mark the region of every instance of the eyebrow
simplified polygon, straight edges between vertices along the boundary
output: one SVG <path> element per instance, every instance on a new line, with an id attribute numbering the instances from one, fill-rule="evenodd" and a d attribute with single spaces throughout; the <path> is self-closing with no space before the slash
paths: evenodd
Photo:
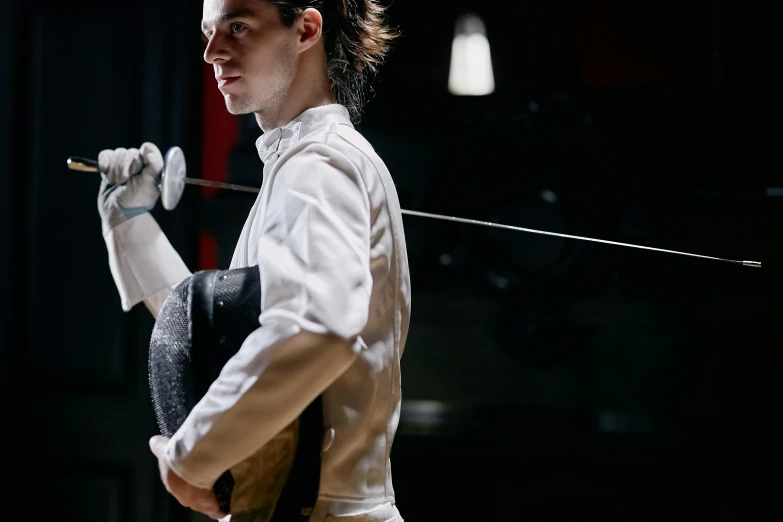
<path id="1" fill-rule="evenodd" d="M 220 16 L 218 20 L 220 22 L 224 22 L 229 21 L 236 18 L 249 17 L 255 15 L 252 11 L 245 9 L 240 9 L 242 10 L 237 10 L 226 13 Z M 203 21 L 201 23 L 201 29 L 203 33 L 207 27 L 207 22 Z"/>

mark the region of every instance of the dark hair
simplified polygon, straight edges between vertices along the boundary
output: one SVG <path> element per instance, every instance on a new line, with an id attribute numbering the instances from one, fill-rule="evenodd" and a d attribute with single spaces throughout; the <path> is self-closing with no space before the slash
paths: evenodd
<path id="1" fill-rule="evenodd" d="M 268 0 L 279 9 L 282 24 L 286 27 L 292 27 L 298 16 L 308 8 L 315 8 L 321 13 L 324 20 L 323 38 L 328 59 L 328 77 L 338 102 L 347 108 L 354 122 L 358 122 L 363 110 L 370 81 L 377 72 L 390 48 L 391 43 L 399 36 L 399 32 L 388 25 L 385 14 L 386 8 L 378 4 L 377 0 Z"/>

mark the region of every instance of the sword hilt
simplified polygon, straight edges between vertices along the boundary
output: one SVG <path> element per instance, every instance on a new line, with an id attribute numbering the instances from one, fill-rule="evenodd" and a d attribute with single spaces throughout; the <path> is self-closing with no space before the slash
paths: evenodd
<path id="1" fill-rule="evenodd" d="M 74 156 L 67 159 L 67 165 L 69 169 L 78 171 L 87 172 L 98 172 L 99 166 L 97 161 L 86 158 L 78 157 Z"/>

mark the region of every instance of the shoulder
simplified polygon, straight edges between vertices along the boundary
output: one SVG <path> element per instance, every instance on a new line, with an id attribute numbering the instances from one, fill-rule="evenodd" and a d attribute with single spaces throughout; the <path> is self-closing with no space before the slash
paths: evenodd
<path id="1" fill-rule="evenodd" d="M 303 137 L 292 147 L 280 156 L 274 167 L 276 174 L 284 173 L 288 176 L 292 175 L 296 176 L 295 172 L 303 173 L 315 169 L 323 172 L 331 170 L 336 170 L 348 175 L 362 177 L 369 175 L 378 168 L 378 164 L 382 162 L 367 139 L 352 127 L 344 124 L 331 124 L 310 133 Z"/>
<path id="2" fill-rule="evenodd" d="M 302 152 L 310 152 L 317 151 L 321 154 L 343 159 L 351 162 L 357 168 L 365 167 L 368 160 L 372 163 L 380 162 L 375 150 L 366 138 L 351 126 L 343 124 L 333 123 L 317 130 L 303 137 L 292 152 L 292 156 Z"/>
<path id="3" fill-rule="evenodd" d="M 368 190 L 366 181 L 367 171 L 366 160 L 361 160 L 364 154 L 357 145 L 359 134 L 346 125 L 329 125 L 305 136 L 289 149 L 284 152 L 275 163 L 265 182 L 267 189 L 272 194 L 301 197 L 306 196 L 315 200 L 329 199 L 333 201 L 353 199 L 354 195 L 364 201 L 363 207 L 369 206 Z M 333 127 L 344 127 L 349 133 Z"/>

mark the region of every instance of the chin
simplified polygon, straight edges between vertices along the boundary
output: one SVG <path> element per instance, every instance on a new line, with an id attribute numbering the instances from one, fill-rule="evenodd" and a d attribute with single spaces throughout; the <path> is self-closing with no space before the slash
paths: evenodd
<path id="1" fill-rule="evenodd" d="M 242 110 L 231 106 L 231 105 L 227 104 L 227 109 L 230 114 L 235 115 L 242 115 L 250 113 L 251 111 Z"/>
<path id="2" fill-rule="evenodd" d="M 233 115 L 241 115 L 256 112 L 259 110 L 252 104 L 248 102 L 248 100 L 240 98 L 235 95 L 228 94 L 224 96 L 226 107 L 229 113 Z"/>

